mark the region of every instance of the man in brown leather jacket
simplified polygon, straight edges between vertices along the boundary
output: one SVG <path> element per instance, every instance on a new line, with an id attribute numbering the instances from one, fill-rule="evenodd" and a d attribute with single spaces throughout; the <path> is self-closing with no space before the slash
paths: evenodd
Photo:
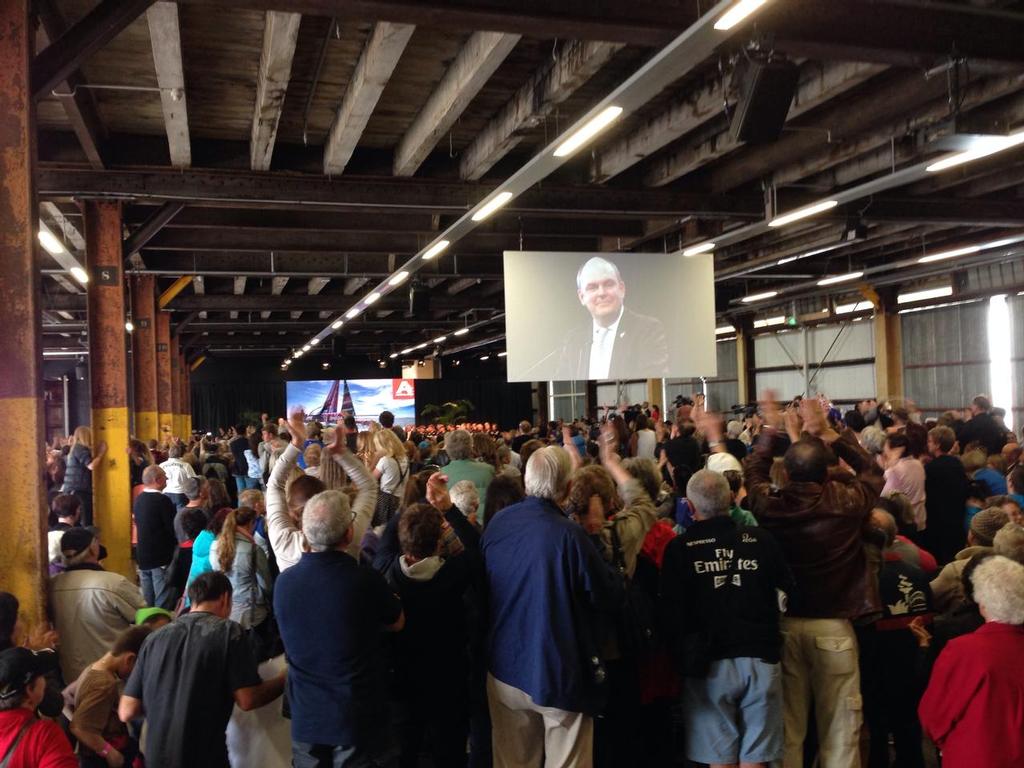
<path id="1" fill-rule="evenodd" d="M 851 620 L 880 611 L 877 588 L 872 588 L 862 535 L 884 481 L 880 469 L 848 429 L 841 435 L 828 425 L 819 402 L 808 398 L 800 403 L 804 434 L 785 450 L 784 463 L 788 480 L 782 489 L 773 488 L 769 476 L 774 457 L 783 449 L 782 418 L 771 393 L 767 393 L 763 409 L 768 426 L 743 468 L 752 511 L 761 525 L 776 537 L 797 584 L 782 620 L 785 745 L 785 768 L 802 768 L 809 705 L 814 702 L 821 768 L 859 768 L 858 740 L 862 719 L 857 644 Z M 787 431 L 797 437 L 800 421 L 794 410 L 785 416 Z M 829 471 L 834 455 L 856 472 Z"/>

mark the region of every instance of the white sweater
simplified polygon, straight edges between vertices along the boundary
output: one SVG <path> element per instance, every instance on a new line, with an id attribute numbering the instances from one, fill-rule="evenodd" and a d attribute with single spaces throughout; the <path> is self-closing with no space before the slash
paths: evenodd
<path id="1" fill-rule="evenodd" d="M 270 542 L 276 557 L 279 569 L 283 571 L 297 563 L 307 548 L 303 533 L 294 523 L 289 515 L 285 493 L 285 482 L 296 465 L 300 450 L 290 443 L 275 464 L 267 485 L 267 523 Z M 377 496 L 377 485 L 360 460 L 347 450 L 340 456 L 332 455 L 356 486 L 358 492 L 352 507 L 355 517 L 351 524 L 353 529 L 352 542 L 346 552 L 358 560 L 361 540 L 374 515 Z"/>

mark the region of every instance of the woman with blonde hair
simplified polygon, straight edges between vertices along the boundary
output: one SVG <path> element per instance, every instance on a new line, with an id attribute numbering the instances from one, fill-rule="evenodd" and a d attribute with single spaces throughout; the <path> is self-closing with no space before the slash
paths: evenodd
<path id="1" fill-rule="evenodd" d="M 495 441 L 489 434 L 482 432 L 477 432 L 472 434 L 472 442 L 473 450 L 478 460 L 493 467 L 497 473 L 502 468 L 498 460 L 497 453 L 497 445 Z"/>
<path id="2" fill-rule="evenodd" d="M 212 569 L 223 572 L 229 579 L 233 587 L 231 618 L 253 634 L 259 651 L 258 658 L 262 660 L 270 656 L 274 640 L 270 622 L 272 577 L 267 556 L 254 540 L 254 530 L 257 519 L 257 512 L 250 507 L 240 507 L 227 513 L 219 533 L 210 548 L 209 559 Z"/>
<path id="3" fill-rule="evenodd" d="M 398 509 L 405 487 L 409 472 L 409 462 L 405 447 L 395 433 L 390 430 L 378 430 L 372 434 L 374 452 L 378 459 L 371 473 L 379 482 L 379 491 L 373 525 L 387 523 Z"/>
<path id="4" fill-rule="evenodd" d="M 97 445 L 94 455 L 92 430 L 87 426 L 80 426 L 75 429 L 70 445 L 70 450 L 67 456 L 65 474 L 61 492 L 74 495 L 81 501 L 81 514 L 80 521 L 83 526 L 91 526 L 93 522 L 92 473 L 100 464 L 107 450 L 106 444 L 101 442 Z"/>

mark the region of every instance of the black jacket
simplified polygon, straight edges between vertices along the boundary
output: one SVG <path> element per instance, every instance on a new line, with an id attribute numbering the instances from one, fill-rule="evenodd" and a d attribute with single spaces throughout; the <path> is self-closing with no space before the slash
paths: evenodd
<path id="1" fill-rule="evenodd" d="M 966 450 L 968 445 L 973 442 L 978 442 L 991 454 L 1000 452 L 1005 442 L 1005 431 L 998 424 L 989 412 L 981 412 L 974 416 L 968 421 L 963 423 L 958 433 L 958 441 L 962 450 Z"/>
<path id="2" fill-rule="evenodd" d="M 613 347 L 608 374 L 609 379 L 619 379 L 643 377 L 654 377 L 668 374 L 669 359 L 668 344 L 663 324 L 658 319 L 633 312 L 628 308 L 624 308 Z M 585 380 L 589 378 L 590 355 L 593 333 L 593 322 L 589 318 L 586 324 L 573 329 L 566 335 L 560 350 L 555 376 L 555 380 Z"/>
<path id="3" fill-rule="evenodd" d="M 966 546 L 966 535 L 964 525 L 964 517 L 969 481 L 961 461 L 956 456 L 940 455 L 925 465 L 925 479 L 927 526 L 925 537 L 927 547 L 935 557 L 940 567 L 954 560 L 957 553 Z"/>
<path id="4" fill-rule="evenodd" d="M 779 662 L 781 648 L 779 590 L 787 594 L 792 592 L 793 583 L 781 550 L 771 535 L 763 529 L 737 525 L 728 515 L 696 522 L 667 546 L 663 560 L 660 595 L 660 610 L 669 645 L 679 659 L 686 647 L 684 636 L 702 632 L 708 640 L 711 659 L 750 657 L 773 663 Z"/>
<path id="5" fill-rule="evenodd" d="M 177 511 L 174 504 L 164 493 L 143 491 L 135 500 L 133 510 L 138 535 L 137 560 L 140 569 L 146 570 L 170 564 L 177 545 L 177 539 L 174 529 L 174 519 Z"/>

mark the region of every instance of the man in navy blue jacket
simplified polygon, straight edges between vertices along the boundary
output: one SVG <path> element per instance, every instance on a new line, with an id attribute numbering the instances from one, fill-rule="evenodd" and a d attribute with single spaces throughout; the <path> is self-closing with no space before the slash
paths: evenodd
<path id="1" fill-rule="evenodd" d="M 311 551 L 304 553 L 297 564 L 281 573 L 274 590 L 274 604 L 288 661 L 287 693 L 292 716 L 293 764 L 297 768 L 354 768 L 372 764 L 386 723 L 386 665 L 379 633 L 403 629 L 404 616 L 400 602 L 379 573 L 361 565 L 345 551 L 351 542 L 353 516 L 345 493 L 329 489 L 312 497 L 303 508 L 302 530 Z"/>
<path id="2" fill-rule="evenodd" d="M 503 510 L 487 523 L 482 543 L 488 587 L 490 619 L 488 693 L 492 718 L 495 764 L 501 766 L 537 766 L 543 758 L 547 765 L 590 767 L 593 762 L 593 716 L 598 708 L 592 689 L 599 687 L 603 674 L 593 634 L 601 616 L 613 613 L 622 601 L 622 585 L 582 528 L 567 518 L 557 504 L 566 496 L 571 466 L 565 449 L 551 445 L 532 454 L 525 471 L 526 499 Z"/>

